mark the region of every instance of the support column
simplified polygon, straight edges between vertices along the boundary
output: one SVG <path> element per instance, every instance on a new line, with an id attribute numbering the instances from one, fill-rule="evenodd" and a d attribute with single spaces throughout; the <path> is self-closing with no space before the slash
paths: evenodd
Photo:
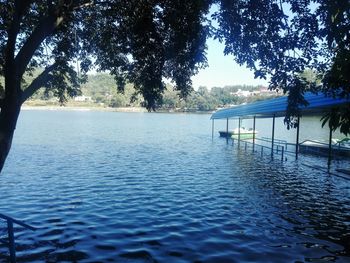
<path id="1" fill-rule="evenodd" d="M 253 121 L 253 153 L 255 149 L 255 134 L 256 120 L 256 116 L 254 116 Z"/>
<path id="2" fill-rule="evenodd" d="M 214 137 L 214 119 L 212 119 L 212 141 Z"/>
<path id="3" fill-rule="evenodd" d="M 229 133 L 228 135 L 229 129 L 229 120 L 227 117 L 226 128 L 226 141 L 228 144 L 229 137 Z"/>
<path id="4" fill-rule="evenodd" d="M 330 128 L 329 138 L 329 142 L 328 157 L 328 169 L 330 168 L 332 156 L 332 129 Z"/>
<path id="5" fill-rule="evenodd" d="M 275 126 L 275 115 L 273 115 L 273 119 L 272 130 L 271 147 L 271 156 L 273 159 L 273 154 L 274 142 Z"/>
<path id="6" fill-rule="evenodd" d="M 239 118 L 238 121 L 239 122 L 238 129 L 238 148 L 240 145 L 240 136 L 241 122 L 241 118 Z"/>
<path id="7" fill-rule="evenodd" d="M 11 219 L 7 219 L 8 238 L 8 244 L 9 248 L 10 260 L 11 263 L 15 263 L 16 262 L 16 258 L 15 245 L 14 236 L 13 221 Z"/>
<path id="8" fill-rule="evenodd" d="M 296 141 L 295 156 L 296 160 L 298 159 L 299 147 L 299 137 L 300 121 L 300 116 L 298 116 L 297 123 L 297 128 Z"/>

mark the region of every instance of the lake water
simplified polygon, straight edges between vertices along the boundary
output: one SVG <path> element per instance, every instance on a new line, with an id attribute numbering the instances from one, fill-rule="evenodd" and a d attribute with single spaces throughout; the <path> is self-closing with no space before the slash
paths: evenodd
<path id="1" fill-rule="evenodd" d="M 303 156 L 297 162 L 291 158 L 286 162 L 238 149 L 217 136 L 212 140 L 210 115 L 127 113 L 76 111 L 22 111 L 11 151 L 0 179 L 0 212 L 12 216 L 38 228 L 35 232 L 16 228 L 17 257 L 19 262 L 323 262 L 350 262 L 350 181 L 304 165 Z M 306 120 L 303 138 L 313 135 L 328 138 L 328 132 L 319 131 L 310 119 L 309 126 Z M 271 120 L 259 120 L 258 126 L 259 134 L 268 136 L 271 129 Z M 286 132 L 278 120 L 277 135 L 293 142 L 295 130 Z M 0 261 L 7 261 L 7 248 L 0 243 Z M 216 122 L 215 130 L 225 127 L 226 122 Z M 5 223 L 0 221 L 0 237 L 3 233 Z M 320 165 L 325 164 L 325 159 L 313 159 Z"/>

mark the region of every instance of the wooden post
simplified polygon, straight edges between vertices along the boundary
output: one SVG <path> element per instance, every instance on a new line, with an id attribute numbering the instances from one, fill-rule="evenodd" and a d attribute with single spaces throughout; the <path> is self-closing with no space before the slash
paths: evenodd
<path id="1" fill-rule="evenodd" d="M 212 141 L 214 137 L 214 119 L 212 119 Z"/>
<path id="2" fill-rule="evenodd" d="M 240 145 L 240 134 L 241 124 L 241 120 L 239 117 L 238 122 L 239 122 L 238 131 L 238 148 Z"/>
<path id="3" fill-rule="evenodd" d="M 296 144 L 295 155 L 296 159 L 298 159 L 299 147 L 299 136 L 300 120 L 300 116 L 298 116 L 297 123 L 297 131 L 296 140 Z"/>
<path id="4" fill-rule="evenodd" d="M 226 142 L 228 143 L 229 136 L 228 132 L 229 126 L 229 120 L 227 117 L 226 128 Z"/>
<path id="5" fill-rule="evenodd" d="M 271 156 L 273 159 L 273 155 L 274 141 L 275 125 L 275 113 L 273 116 L 272 132 L 271 148 Z"/>
<path id="6" fill-rule="evenodd" d="M 11 219 L 7 219 L 8 237 L 8 242 L 10 257 L 10 261 L 11 263 L 15 263 L 16 261 L 15 243 L 14 238 L 13 221 Z"/>
<path id="7" fill-rule="evenodd" d="M 332 156 L 332 130 L 330 126 L 329 140 L 329 144 L 328 155 L 328 169 L 330 168 Z"/>
<path id="8" fill-rule="evenodd" d="M 255 132 L 256 120 L 256 116 L 254 116 L 253 121 L 253 153 L 255 149 Z"/>

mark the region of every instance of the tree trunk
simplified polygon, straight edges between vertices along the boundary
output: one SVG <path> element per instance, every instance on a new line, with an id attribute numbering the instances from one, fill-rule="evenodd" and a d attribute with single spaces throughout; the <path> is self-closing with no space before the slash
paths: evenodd
<path id="1" fill-rule="evenodd" d="M 4 166 L 5 162 L 6 159 L 10 150 L 12 142 L 14 131 L 15 130 L 9 131 L 8 131 L 1 129 L 0 132 L 0 174 Z M 2 123 L 0 123 L 0 126 L 2 126 Z"/>
<path id="2" fill-rule="evenodd" d="M 20 105 L 21 104 L 17 103 L 16 104 L 9 106 L 11 105 L 4 105 L 1 110 L 0 115 L 0 173 L 1 173 L 12 144 L 12 141 L 16 125 L 20 110 Z"/>
<path id="3" fill-rule="evenodd" d="M 11 86 L 11 88 L 9 88 L 10 85 L 6 83 L 8 86 L 6 87 L 12 91 L 8 92 L 2 100 L 1 110 L 0 115 L 0 173 L 1 173 L 12 144 L 12 141 L 17 122 L 20 111 L 21 105 L 21 97 L 20 88 L 20 82 L 15 80 Z"/>

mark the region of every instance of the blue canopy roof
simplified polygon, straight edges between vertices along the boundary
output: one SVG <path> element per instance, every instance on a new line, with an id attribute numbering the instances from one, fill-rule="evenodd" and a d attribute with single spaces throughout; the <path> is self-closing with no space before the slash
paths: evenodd
<path id="1" fill-rule="evenodd" d="M 287 96 L 282 96 L 282 97 L 251 103 L 250 104 L 234 106 L 229 108 L 219 110 L 212 114 L 211 119 L 223 119 L 230 118 L 251 117 L 255 116 L 260 117 L 270 117 L 274 115 L 277 117 L 285 116 L 286 111 L 287 107 Z M 350 100 L 342 99 L 336 99 L 329 97 L 327 97 L 323 94 L 305 93 L 304 98 L 308 101 L 309 105 L 305 107 L 301 107 L 302 114 L 309 114 L 322 113 L 326 109 L 333 106 L 343 104 L 350 103 Z"/>

